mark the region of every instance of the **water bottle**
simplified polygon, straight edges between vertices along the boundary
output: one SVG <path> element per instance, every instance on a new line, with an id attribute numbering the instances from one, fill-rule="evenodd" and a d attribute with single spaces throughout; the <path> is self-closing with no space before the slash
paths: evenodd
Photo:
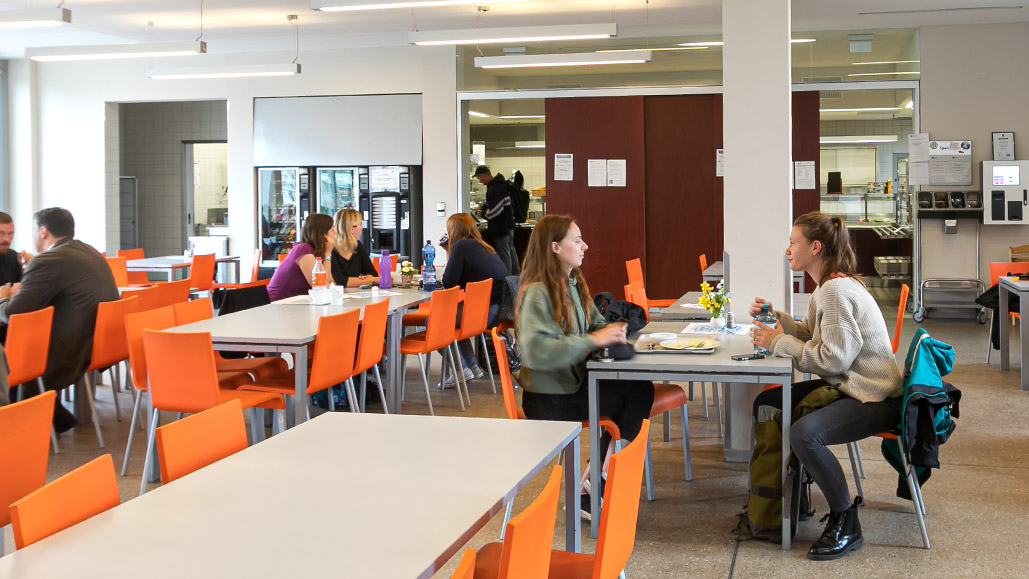
<path id="1" fill-rule="evenodd" d="M 382 250 L 379 262 L 379 282 L 378 287 L 382 289 L 388 289 L 392 287 L 392 278 L 391 274 L 392 270 L 391 266 L 390 253 L 388 249 Z"/>
<path id="2" fill-rule="evenodd" d="M 326 287 L 326 271 L 322 262 L 323 257 L 316 257 L 316 261 L 312 273 L 312 287 Z"/>
<path id="3" fill-rule="evenodd" d="M 435 249 L 430 240 L 428 240 L 422 251 L 422 255 L 424 267 L 423 272 L 423 291 L 430 292 L 436 290 L 436 270 L 434 265 L 435 253 Z"/>
<path id="4" fill-rule="evenodd" d="M 773 329 L 777 327 L 777 316 L 775 312 L 770 309 L 769 304 L 766 303 L 762 305 L 762 311 L 754 318 L 755 322 L 760 322 Z M 770 350 L 758 345 L 754 346 L 755 353 L 767 355 L 771 354 Z"/>

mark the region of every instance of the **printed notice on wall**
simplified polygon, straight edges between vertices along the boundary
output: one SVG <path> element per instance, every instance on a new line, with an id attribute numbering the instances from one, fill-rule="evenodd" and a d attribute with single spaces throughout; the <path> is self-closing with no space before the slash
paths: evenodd
<path id="1" fill-rule="evenodd" d="M 555 154 L 554 165 L 554 177 L 555 181 L 573 181 L 573 154 Z"/>
<path id="2" fill-rule="evenodd" d="M 929 184 L 944 186 L 967 186 L 972 184 L 972 142 L 967 140 L 953 141 L 929 141 L 930 158 L 929 163 Z"/>
<path id="3" fill-rule="evenodd" d="M 626 187 L 626 169 L 627 167 L 625 159 L 614 159 L 612 160 L 607 160 L 607 165 L 606 169 L 607 173 L 607 186 L 612 187 Z"/>
<path id="4" fill-rule="evenodd" d="M 587 164 L 588 176 L 588 187 L 607 187 L 607 160 L 603 159 L 589 159 Z"/>
<path id="5" fill-rule="evenodd" d="M 928 133 L 908 134 L 909 160 L 909 185 L 929 185 L 929 137 Z"/>
<path id="6" fill-rule="evenodd" d="M 794 188 L 799 190 L 808 189 L 816 189 L 817 185 L 816 180 L 815 161 L 796 161 L 794 164 L 794 181 L 795 183 Z"/>
<path id="7" fill-rule="evenodd" d="M 724 177 L 724 149 L 716 149 L 716 177 Z"/>

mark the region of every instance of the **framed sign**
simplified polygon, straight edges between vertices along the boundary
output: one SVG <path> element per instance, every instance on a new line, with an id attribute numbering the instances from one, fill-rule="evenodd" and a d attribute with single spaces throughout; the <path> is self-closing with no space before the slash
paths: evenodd
<path id="1" fill-rule="evenodd" d="M 993 152 L 993 160 L 998 161 L 1002 161 L 1015 160 L 1014 132 L 992 132 Z"/>

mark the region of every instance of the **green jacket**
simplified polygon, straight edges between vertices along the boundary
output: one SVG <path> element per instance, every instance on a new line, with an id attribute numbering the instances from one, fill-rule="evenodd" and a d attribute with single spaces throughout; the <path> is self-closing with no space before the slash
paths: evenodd
<path id="1" fill-rule="evenodd" d="M 593 303 L 589 302 L 591 324 L 587 327 L 585 310 L 578 294 L 575 279 L 568 278 L 568 298 L 573 306 L 573 331 L 566 335 L 557 323 L 553 306 L 543 285 L 537 282 L 526 287 L 518 310 L 517 324 L 522 351 L 521 355 L 522 369 L 518 377 L 519 383 L 526 391 L 541 394 L 571 394 L 577 392 L 586 376 L 586 360 L 592 348 L 592 342 L 586 334 L 603 327 L 606 323 L 602 315 Z"/>

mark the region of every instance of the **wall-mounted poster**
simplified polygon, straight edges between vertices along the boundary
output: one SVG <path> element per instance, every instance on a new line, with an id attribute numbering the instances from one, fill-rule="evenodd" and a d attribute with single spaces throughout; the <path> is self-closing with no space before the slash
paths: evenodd
<path id="1" fill-rule="evenodd" d="M 555 154 L 554 165 L 554 177 L 555 181 L 573 181 L 573 154 Z"/>

